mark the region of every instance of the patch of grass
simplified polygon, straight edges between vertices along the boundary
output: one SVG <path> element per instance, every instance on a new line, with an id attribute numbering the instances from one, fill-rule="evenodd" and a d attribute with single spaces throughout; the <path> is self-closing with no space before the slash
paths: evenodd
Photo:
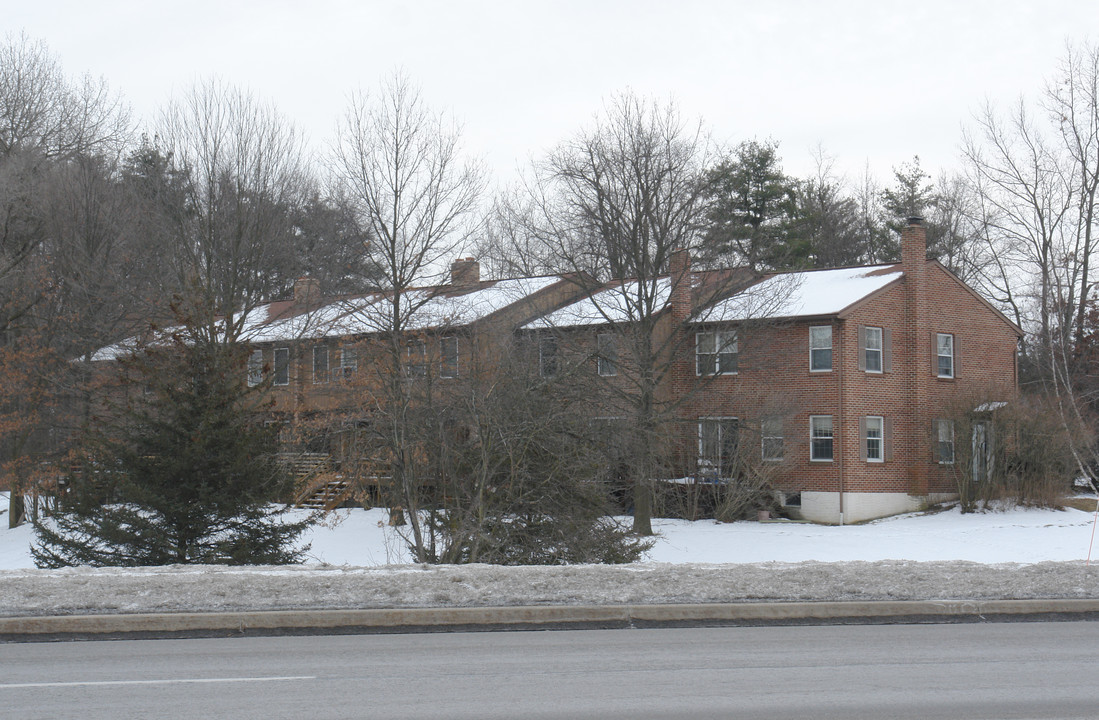
<path id="1" fill-rule="evenodd" d="M 1060 506 L 1073 508 L 1087 512 L 1094 512 L 1096 509 L 1096 499 L 1085 497 L 1065 497 L 1060 502 Z"/>

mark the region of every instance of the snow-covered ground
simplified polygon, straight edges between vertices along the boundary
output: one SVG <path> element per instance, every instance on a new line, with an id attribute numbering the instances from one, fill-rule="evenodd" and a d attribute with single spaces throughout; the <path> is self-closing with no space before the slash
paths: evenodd
<path id="1" fill-rule="evenodd" d="M 955 509 L 937 513 L 906 515 L 857 526 L 831 527 L 786 522 L 721 524 L 709 521 L 654 520 L 658 538 L 646 562 L 628 566 L 593 566 L 506 568 L 489 566 L 433 567 L 410 565 L 402 542 L 385 522 L 385 511 L 342 511 L 310 532 L 310 561 L 302 566 L 241 568 L 212 567 L 34 570 L 28 548 L 34 534 L 27 525 L 10 531 L 0 514 L 0 615 L 92 612 L 538 604 L 551 603 L 644 603 L 782 599 L 892 599 L 1030 597 L 1099 597 L 1099 568 L 1085 566 L 1092 534 L 1092 513 L 1069 509 L 1064 511 L 1019 509 L 963 515 Z"/>

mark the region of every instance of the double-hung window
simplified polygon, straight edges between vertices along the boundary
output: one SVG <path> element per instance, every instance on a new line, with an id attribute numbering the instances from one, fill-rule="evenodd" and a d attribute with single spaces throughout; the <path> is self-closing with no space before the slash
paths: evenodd
<path id="1" fill-rule="evenodd" d="M 864 445 L 863 452 L 865 459 L 869 462 L 884 462 L 884 419 L 880 416 L 865 416 L 863 420 L 863 439 Z"/>
<path id="2" fill-rule="evenodd" d="M 341 347 L 340 358 L 340 364 L 337 370 L 339 379 L 348 380 L 354 375 L 358 368 L 357 354 L 354 346 L 346 345 Z"/>
<path id="3" fill-rule="evenodd" d="M 936 333 L 937 376 L 941 378 L 953 378 L 955 375 L 955 348 L 954 337 L 952 334 Z"/>
<path id="4" fill-rule="evenodd" d="M 762 420 L 760 429 L 761 438 L 762 460 L 767 461 L 781 461 L 784 456 L 783 422 L 781 418 L 766 418 Z"/>
<path id="5" fill-rule="evenodd" d="M 458 340 L 457 336 L 445 336 L 440 339 L 440 376 L 443 378 L 458 378 Z"/>
<path id="6" fill-rule="evenodd" d="M 597 337 L 597 368 L 599 376 L 617 376 L 617 371 L 618 354 L 617 351 L 617 339 L 615 335 L 611 333 L 600 333 Z"/>
<path id="7" fill-rule="evenodd" d="M 327 383 L 329 380 L 329 353 L 327 345 L 317 345 L 313 347 L 313 383 L 318 384 Z"/>
<path id="8" fill-rule="evenodd" d="M 406 367 L 408 376 L 413 377 L 425 377 L 427 373 L 426 350 L 426 344 L 423 339 L 415 338 L 409 341 L 406 347 Z"/>
<path id="9" fill-rule="evenodd" d="M 737 452 L 739 439 L 738 419 L 734 418 L 700 418 L 699 423 L 699 473 L 712 477 L 727 478 L 735 476 Z"/>
<path id="10" fill-rule="evenodd" d="M 273 384 L 277 386 L 284 386 L 289 385 L 290 353 L 289 348 L 274 348 L 274 373 Z"/>
<path id="11" fill-rule="evenodd" d="M 934 420 L 933 435 L 933 439 L 935 443 L 935 460 L 940 464 L 953 464 L 955 456 L 954 423 L 950 420 L 942 419 Z"/>
<path id="12" fill-rule="evenodd" d="M 260 384 L 263 379 L 263 353 L 262 349 L 254 349 L 249 356 L 247 366 L 247 386 L 254 387 Z"/>
<path id="13" fill-rule="evenodd" d="M 736 330 L 716 330 L 696 333 L 696 374 L 700 376 L 720 374 L 733 374 L 738 372 L 738 343 Z"/>
<path id="14" fill-rule="evenodd" d="M 810 326 L 810 371 L 832 371 L 832 351 L 833 347 L 831 326 Z"/>
<path id="15" fill-rule="evenodd" d="M 810 417 L 811 444 L 810 451 L 810 460 L 815 461 L 832 461 L 834 452 L 834 442 L 833 419 L 831 415 L 816 415 Z"/>
<path id="16" fill-rule="evenodd" d="M 865 371 L 873 373 L 879 373 L 883 371 L 883 333 L 882 328 L 878 327 L 863 327 L 864 337 L 864 345 L 863 349 L 864 357 L 864 367 Z"/>

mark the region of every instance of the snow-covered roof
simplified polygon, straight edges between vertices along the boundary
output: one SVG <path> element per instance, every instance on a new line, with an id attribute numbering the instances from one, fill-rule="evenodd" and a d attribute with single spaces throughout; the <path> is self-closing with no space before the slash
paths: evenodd
<path id="1" fill-rule="evenodd" d="M 264 343 L 369 334 L 385 330 L 391 308 L 382 292 L 336 300 L 307 312 L 294 312 L 287 302 L 260 305 L 249 311 L 243 319 L 241 339 L 251 343 Z M 439 288 L 410 290 L 403 294 L 403 306 L 409 308 L 405 317 L 405 327 L 410 330 L 418 330 L 469 325 L 524 299 L 559 281 L 557 276 L 502 280 L 488 283 L 468 292 L 441 292 Z M 93 361 L 114 360 L 132 353 L 138 345 L 137 339 L 131 338 L 98 350 L 92 357 Z M 168 328 L 162 334 L 167 338 L 179 328 Z"/>
<path id="2" fill-rule="evenodd" d="M 651 312 L 660 312 L 666 307 L 670 298 L 672 282 L 669 277 L 655 279 L 653 285 L 647 287 L 633 281 L 613 285 L 526 324 L 523 329 L 543 329 L 557 327 L 573 327 L 628 322 L 638 317 L 640 304 L 651 298 L 653 306 Z"/>
<path id="3" fill-rule="evenodd" d="M 835 315 L 901 277 L 901 270 L 889 271 L 890 265 L 876 266 L 784 273 L 771 276 L 728 298 L 703 309 L 695 318 L 701 322 L 734 321 L 754 319 L 775 319 L 814 316 Z"/>

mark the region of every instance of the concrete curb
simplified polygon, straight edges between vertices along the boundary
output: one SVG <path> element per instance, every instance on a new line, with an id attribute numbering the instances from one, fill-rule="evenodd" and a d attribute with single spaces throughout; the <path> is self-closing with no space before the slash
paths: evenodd
<path id="1" fill-rule="evenodd" d="M 1057 600 L 1004 600 L 817 602 L 783 602 L 703 604 L 539 606 L 266 611 L 248 612 L 115 614 L 0 618 L 0 638 L 14 640 L 53 636 L 105 637 L 122 635 L 257 634 L 321 632 L 405 632 L 456 629 L 531 629 L 561 627 L 620 627 L 707 624 L 785 624 L 848 621 L 875 622 L 977 621 L 990 618 L 1020 619 L 1024 616 L 1099 616 L 1099 599 L 1065 599 Z"/>

